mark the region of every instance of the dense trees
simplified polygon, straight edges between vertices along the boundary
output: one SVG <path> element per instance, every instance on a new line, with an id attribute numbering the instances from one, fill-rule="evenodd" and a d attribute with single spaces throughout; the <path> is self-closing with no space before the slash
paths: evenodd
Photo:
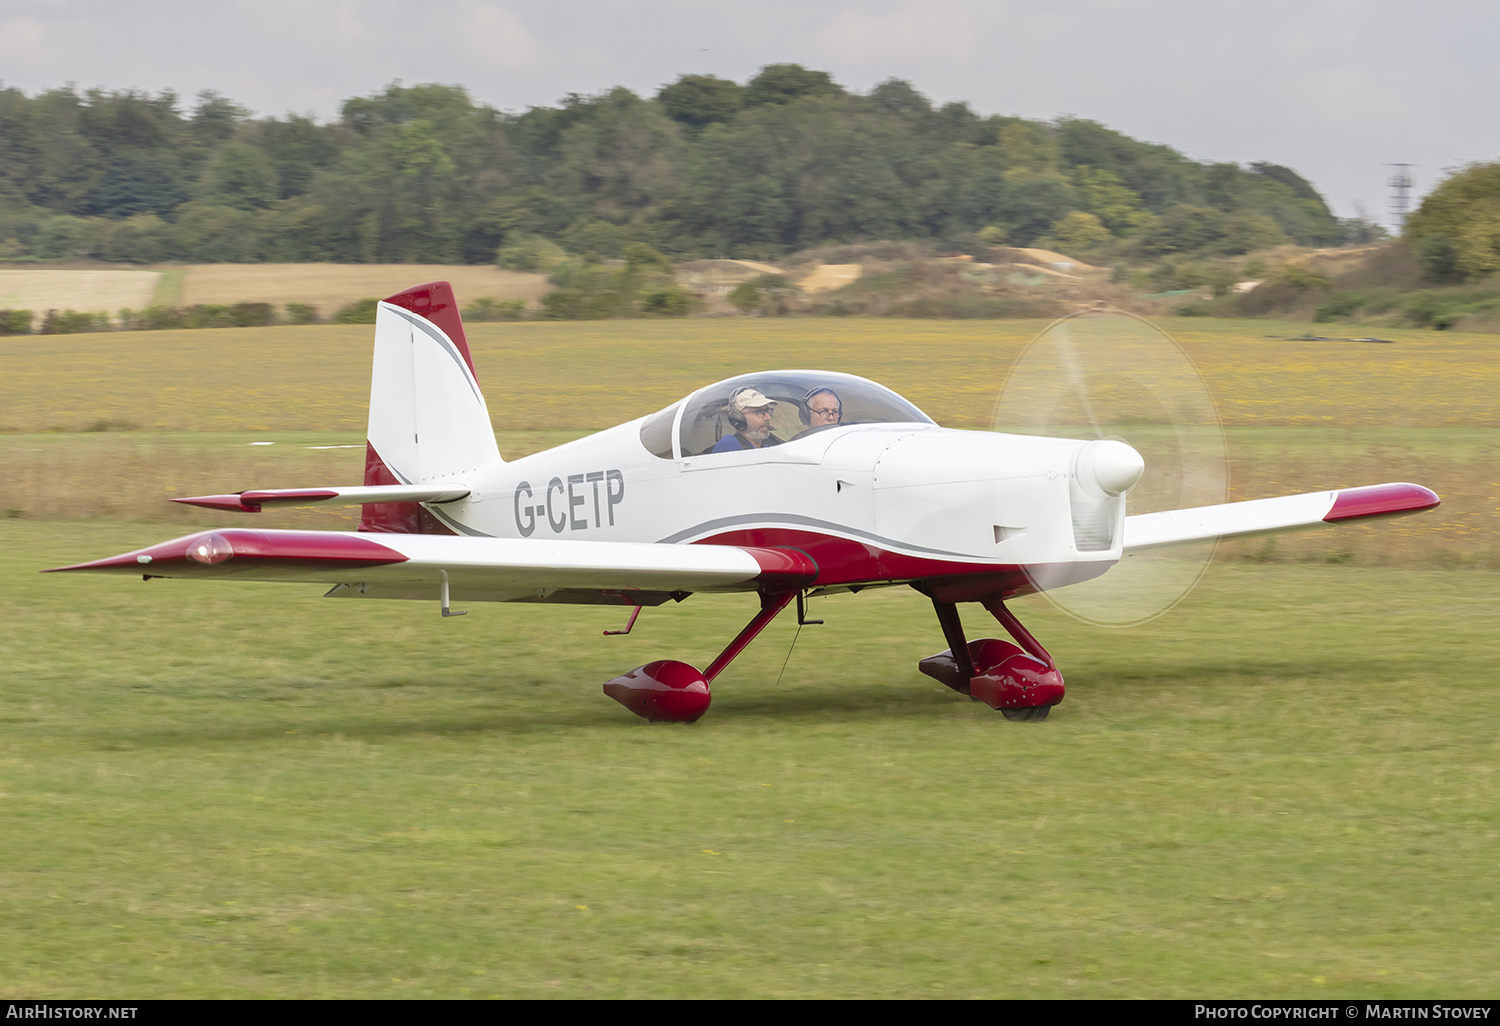
<path id="1" fill-rule="evenodd" d="M 1437 282 L 1454 282 L 1478 278 L 1500 270 L 1500 164 L 1475 164 L 1462 169 L 1442 182 L 1407 220 L 1406 233 L 1427 278 Z"/>
<path id="2" fill-rule="evenodd" d="M 11 259 L 362 261 L 491 262 L 557 261 L 552 250 L 617 259 L 635 242 L 674 256 L 769 256 L 824 243 L 880 238 L 923 239 L 948 249 L 1002 240 L 1014 246 L 1053 242 L 1124 259 L 1180 253 L 1233 254 L 1288 240 L 1306 244 L 1338 242 L 1343 230 L 1313 188 L 1292 170 L 1274 165 L 1197 164 L 1166 146 L 1144 144 L 1091 121 L 1067 118 L 1051 123 L 977 115 L 963 102 L 936 107 L 909 83 L 890 79 L 864 95 L 850 94 L 823 72 L 785 64 L 768 66 L 744 85 L 707 75 L 684 75 L 649 99 L 620 88 L 514 114 L 477 104 L 458 86 L 396 84 L 344 104 L 338 121 L 324 125 L 298 116 L 258 119 L 216 92 L 202 93 L 187 111 L 176 95 L 58 89 L 31 98 L 0 88 L 0 257 Z"/>

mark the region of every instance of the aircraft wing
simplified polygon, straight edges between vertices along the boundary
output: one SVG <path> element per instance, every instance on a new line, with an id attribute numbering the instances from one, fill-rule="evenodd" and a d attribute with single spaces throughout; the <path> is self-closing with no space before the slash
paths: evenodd
<path id="1" fill-rule="evenodd" d="M 1129 516 L 1125 518 L 1124 550 L 1127 554 L 1160 547 L 1224 538 L 1242 537 L 1314 528 L 1355 519 L 1403 516 L 1438 507 L 1441 499 L 1427 488 L 1411 483 L 1389 483 L 1346 489 L 1310 493 Z"/>
<path id="2" fill-rule="evenodd" d="M 465 498 L 471 491 L 466 485 L 450 483 L 443 486 L 423 485 L 344 486 L 291 489 L 265 489 L 218 495 L 172 498 L 173 502 L 209 508 L 245 512 L 260 512 L 264 506 L 289 506 L 325 503 L 336 505 L 360 505 L 368 503 L 443 503 Z"/>
<path id="3" fill-rule="evenodd" d="M 653 605 L 697 591 L 752 591 L 770 583 L 790 590 L 812 581 L 817 567 L 803 553 L 789 549 L 710 545 L 534 540 L 429 535 L 244 529 L 235 528 L 195 533 L 125 554 L 48 571 L 85 571 L 173 578 L 318 583 L 334 585 L 329 596 L 439 600 L 445 577 L 453 601 L 538 601 L 638 605 Z"/>

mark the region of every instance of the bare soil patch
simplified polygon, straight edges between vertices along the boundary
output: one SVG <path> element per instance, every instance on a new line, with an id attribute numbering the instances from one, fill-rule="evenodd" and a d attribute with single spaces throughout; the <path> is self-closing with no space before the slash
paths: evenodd
<path id="1" fill-rule="evenodd" d="M 1047 270 L 1076 274 L 1097 271 L 1099 268 L 1063 254 L 1043 249 L 1019 247 L 1011 247 L 1002 251 L 1006 257 L 1015 262 L 1031 264 Z"/>
<path id="2" fill-rule="evenodd" d="M 812 272 L 799 280 L 798 285 L 806 294 L 814 294 L 844 287 L 859 279 L 863 272 L 863 265 L 858 263 L 848 264 L 821 264 L 814 268 Z"/>
<path id="3" fill-rule="evenodd" d="M 735 264 L 760 274 L 784 274 L 782 269 L 766 263 L 756 261 L 742 260 L 727 261 Z"/>
<path id="4" fill-rule="evenodd" d="M 685 284 L 711 286 L 733 286 L 766 274 L 781 275 L 787 273 L 782 269 L 762 262 L 725 259 L 709 259 L 683 262 L 675 265 L 679 277 Z"/>

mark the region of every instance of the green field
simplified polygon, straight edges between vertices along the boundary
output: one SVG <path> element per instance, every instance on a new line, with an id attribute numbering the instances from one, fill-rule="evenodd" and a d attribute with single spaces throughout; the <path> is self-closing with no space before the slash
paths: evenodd
<path id="1" fill-rule="evenodd" d="M 456 621 L 418 603 L 322 603 L 316 588 L 38 575 L 37 569 L 123 551 L 226 519 L 158 501 L 164 494 L 357 480 L 360 450 L 306 447 L 359 444 L 369 340 L 284 327 L 216 352 L 223 331 L 168 333 L 121 352 L 97 336 L 0 347 L 0 460 L 0 606 L 5 624 L 0 706 L 0 806 L 7 841 L 0 869 L 0 997 L 754 997 L 1488 997 L 1500 986 L 1495 850 L 1500 837 L 1500 696 L 1494 687 L 1500 572 L 1493 568 L 1497 424 L 1477 396 L 1494 369 L 1495 339 L 1410 333 L 1351 378 L 1347 348 L 1297 349 L 1303 393 L 1267 370 L 1252 403 L 1226 403 L 1237 495 L 1244 489 L 1415 479 L 1445 494 L 1436 515 L 1228 551 L 1183 605 L 1148 625 L 1119 633 L 1080 625 L 1033 597 L 1016 608 L 1063 666 L 1069 696 L 1044 724 L 1013 724 L 918 674 L 915 660 L 944 646 L 927 602 L 904 588 L 815 601 L 816 628 L 783 616 L 716 681 L 714 707 L 698 725 L 646 725 L 600 694 L 603 680 L 656 657 L 706 664 L 748 616 L 747 598 L 702 598 L 646 612 L 630 637 L 602 637 L 624 620 L 614 609 L 477 605 Z M 1025 327 L 915 324 L 903 344 L 894 325 L 710 322 L 652 349 L 641 324 L 566 326 L 577 334 L 476 335 L 476 360 L 507 455 L 567 439 L 636 397 L 650 409 L 756 355 L 759 363 L 865 368 L 930 409 L 946 394 L 960 418 L 979 418 L 981 385 L 957 374 L 989 348 L 1024 343 Z M 1251 328 L 1191 341 L 1216 392 L 1252 380 Z M 341 526 L 339 515 L 305 510 L 253 523 Z M 1367 397 L 1341 413 L 1336 397 L 1358 386 Z M 1451 370 L 1471 357 L 1478 385 Z"/>

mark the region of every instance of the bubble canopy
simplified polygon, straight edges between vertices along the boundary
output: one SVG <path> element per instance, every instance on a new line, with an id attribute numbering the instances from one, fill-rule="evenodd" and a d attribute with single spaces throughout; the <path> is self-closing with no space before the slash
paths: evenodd
<path id="1" fill-rule="evenodd" d="M 667 459 L 706 454 L 721 446 L 720 451 L 738 451 L 744 443 L 723 439 L 735 439 L 737 430 L 744 427 L 743 418 L 731 409 L 731 398 L 743 389 L 753 389 L 776 404 L 772 410 L 769 438 L 763 444 L 780 444 L 817 432 L 832 431 L 851 425 L 883 423 L 935 424 L 920 409 L 890 389 L 867 379 L 841 373 L 807 370 L 782 370 L 744 374 L 709 385 L 642 421 L 641 442 L 656 457 Z"/>

